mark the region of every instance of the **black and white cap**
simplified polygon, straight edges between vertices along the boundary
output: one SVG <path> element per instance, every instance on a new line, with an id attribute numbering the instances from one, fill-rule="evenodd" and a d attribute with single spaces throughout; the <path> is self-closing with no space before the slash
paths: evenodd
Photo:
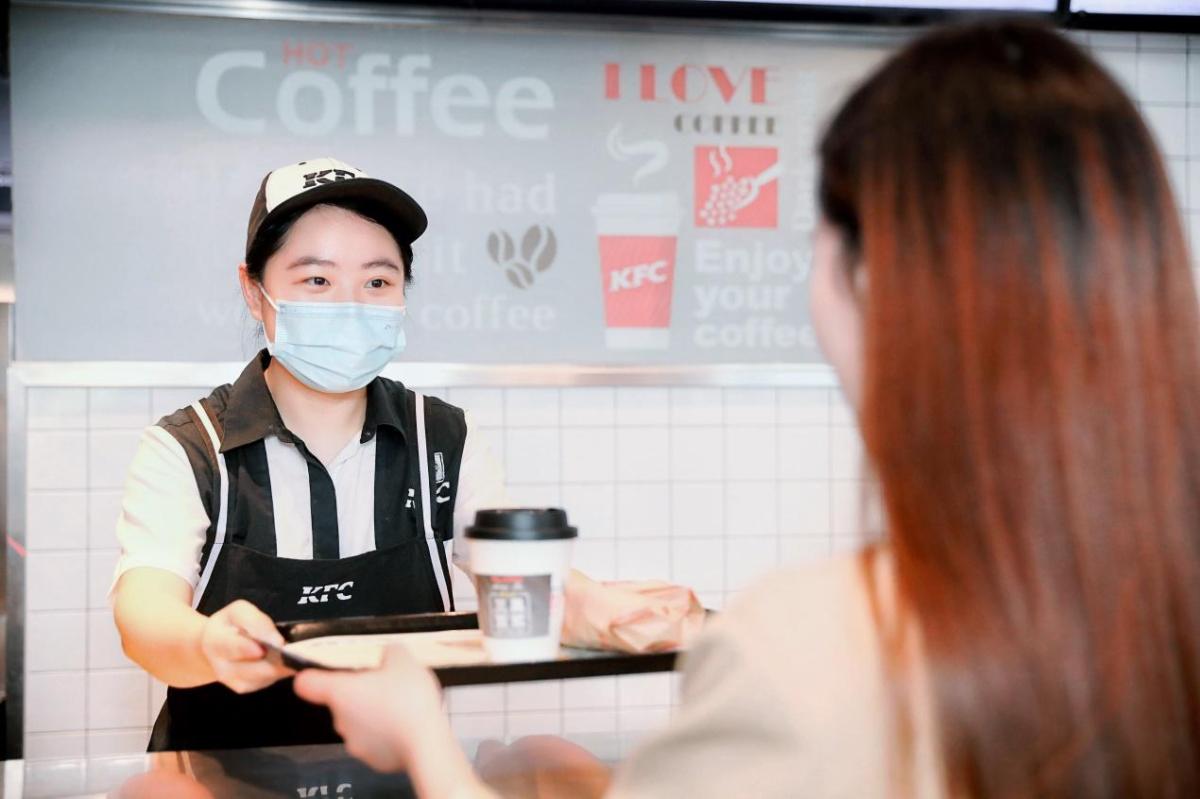
<path id="1" fill-rule="evenodd" d="M 264 177 L 251 211 L 247 232 L 246 249 L 248 254 L 259 230 L 268 220 L 323 203 L 341 200 L 352 200 L 370 210 L 372 218 L 389 230 L 399 243 L 410 244 L 424 232 L 427 226 L 426 214 L 413 198 L 392 183 L 370 177 L 361 170 L 332 158 L 316 158 L 281 167 L 270 172 Z"/>

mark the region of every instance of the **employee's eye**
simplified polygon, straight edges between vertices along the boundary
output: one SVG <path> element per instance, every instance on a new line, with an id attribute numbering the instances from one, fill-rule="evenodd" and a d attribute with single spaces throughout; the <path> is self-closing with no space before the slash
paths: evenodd
<path id="1" fill-rule="evenodd" d="M 330 285 L 328 280 L 326 278 L 319 276 L 314 276 L 306 279 L 305 283 L 309 285 L 322 287 Z"/>
<path id="2" fill-rule="evenodd" d="M 391 284 L 386 279 L 380 278 L 371 279 L 367 284 L 367 288 L 376 289 L 381 289 L 386 287 Z"/>

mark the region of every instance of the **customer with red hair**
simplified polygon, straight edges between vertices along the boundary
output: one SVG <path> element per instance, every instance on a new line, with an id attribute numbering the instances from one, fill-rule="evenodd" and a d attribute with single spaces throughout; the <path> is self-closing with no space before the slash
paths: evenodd
<path id="1" fill-rule="evenodd" d="M 811 291 L 814 324 L 859 420 L 884 525 L 879 538 L 853 557 L 778 575 L 740 598 L 686 658 L 683 703 L 666 730 L 622 763 L 609 792 L 622 797 L 716 796 L 1200 797 L 1200 319 L 1180 218 L 1152 138 L 1129 98 L 1092 58 L 1058 34 L 1026 22 L 992 21 L 934 31 L 900 50 L 854 91 L 831 123 L 820 147 L 820 221 Z M 449 732 L 432 676 L 396 650 L 381 673 L 354 676 L 304 673 L 296 681 L 301 696 L 330 705 L 350 750 L 378 767 L 407 768 L 424 796 L 484 794 Z"/>

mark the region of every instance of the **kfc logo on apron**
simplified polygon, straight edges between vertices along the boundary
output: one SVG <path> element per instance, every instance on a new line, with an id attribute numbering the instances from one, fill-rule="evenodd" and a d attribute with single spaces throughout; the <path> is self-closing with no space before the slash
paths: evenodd
<path id="1" fill-rule="evenodd" d="M 330 584 L 322 586 L 302 586 L 302 595 L 297 603 L 298 605 L 322 603 L 328 602 L 331 593 L 340 601 L 350 600 L 352 596 L 347 591 L 353 587 L 355 581 L 348 581 L 340 584 Z"/>

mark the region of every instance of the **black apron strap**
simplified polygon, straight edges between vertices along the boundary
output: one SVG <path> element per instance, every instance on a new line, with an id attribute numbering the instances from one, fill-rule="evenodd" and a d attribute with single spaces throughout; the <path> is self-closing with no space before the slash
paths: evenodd
<path id="1" fill-rule="evenodd" d="M 425 538 L 429 551 L 431 563 L 442 599 L 443 607 L 448 611 L 454 611 L 452 584 L 447 549 L 452 544 L 450 540 L 442 541 L 436 536 L 433 525 L 431 508 L 436 499 L 432 490 L 429 472 L 428 436 L 425 415 L 426 397 L 418 392 L 414 392 L 420 488 L 419 504 Z"/>
<path id="2" fill-rule="evenodd" d="M 198 608 L 225 543 L 227 526 L 229 483 L 226 459 L 221 450 L 221 443 L 209 414 L 198 399 L 190 406 L 209 438 L 215 459 L 217 470 L 218 490 L 214 493 L 217 500 L 214 540 L 193 595 L 192 608 Z"/>

